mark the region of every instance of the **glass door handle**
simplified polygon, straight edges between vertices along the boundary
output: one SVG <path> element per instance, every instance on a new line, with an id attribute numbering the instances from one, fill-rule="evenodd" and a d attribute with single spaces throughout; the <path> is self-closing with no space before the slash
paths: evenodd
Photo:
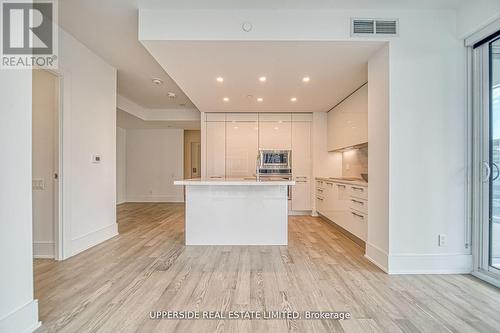
<path id="1" fill-rule="evenodd" d="M 496 176 L 493 177 L 492 180 L 493 181 L 497 180 L 499 178 L 500 174 L 500 170 L 497 164 L 493 162 L 492 164 L 496 172 Z"/>
<path id="2" fill-rule="evenodd" d="M 488 162 L 483 161 L 483 166 L 485 167 L 486 171 L 486 176 L 483 180 L 483 182 L 485 182 L 489 181 L 491 174 L 491 170 L 490 166 Z"/>

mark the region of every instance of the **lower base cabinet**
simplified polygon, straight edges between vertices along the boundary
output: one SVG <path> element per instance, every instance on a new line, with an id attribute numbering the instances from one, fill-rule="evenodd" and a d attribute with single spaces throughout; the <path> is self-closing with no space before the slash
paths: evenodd
<path id="1" fill-rule="evenodd" d="M 366 242 L 367 238 L 367 227 L 368 219 L 367 208 L 368 204 L 367 199 L 367 186 L 354 185 L 323 179 L 316 179 L 316 208 L 317 212 L 357 237 Z"/>

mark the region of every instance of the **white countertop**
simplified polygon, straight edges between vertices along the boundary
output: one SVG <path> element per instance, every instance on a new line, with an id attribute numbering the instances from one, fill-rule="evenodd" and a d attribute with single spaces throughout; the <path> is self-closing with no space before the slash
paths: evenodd
<path id="1" fill-rule="evenodd" d="M 338 183 L 349 184 L 359 186 L 368 187 L 368 183 L 361 179 L 359 180 L 345 179 L 341 178 L 321 177 L 316 177 L 316 180 L 320 180 Z"/>
<path id="2" fill-rule="evenodd" d="M 192 179 L 180 180 L 174 181 L 174 185 L 200 186 L 251 186 L 266 186 L 289 185 L 294 185 L 297 183 L 292 180 L 258 180 L 254 179 L 234 178 L 207 179 L 206 179 L 195 178 L 197 179 Z"/>

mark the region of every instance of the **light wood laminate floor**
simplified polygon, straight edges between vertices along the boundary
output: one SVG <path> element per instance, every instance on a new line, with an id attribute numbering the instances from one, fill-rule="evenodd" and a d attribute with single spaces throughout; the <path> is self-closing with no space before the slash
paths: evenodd
<path id="1" fill-rule="evenodd" d="M 124 204 L 117 209 L 120 235 L 63 262 L 35 260 L 35 297 L 39 300 L 40 318 L 44 323 L 37 332 L 321 332 L 500 332 L 500 291 L 468 275 L 424 275 L 388 276 L 364 258 L 361 249 L 322 219 L 305 216 L 289 217 L 289 247 L 248 247 L 244 246 L 198 247 L 184 247 L 184 206 L 177 204 Z M 154 310 L 179 310 L 218 311 L 258 310 L 262 311 L 285 310 L 304 311 L 308 310 L 349 311 L 354 319 L 341 321 L 325 320 L 151 320 L 148 313 Z"/>

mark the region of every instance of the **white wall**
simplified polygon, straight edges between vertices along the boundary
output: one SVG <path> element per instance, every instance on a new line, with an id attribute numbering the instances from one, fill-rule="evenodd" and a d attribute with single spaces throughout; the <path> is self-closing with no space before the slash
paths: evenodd
<path id="1" fill-rule="evenodd" d="M 32 218 L 32 201 L 31 180 L 32 174 L 31 155 L 32 139 L 31 126 L 31 83 L 31 71 L 25 70 L 2 70 L 0 77 L 0 112 L 2 119 L 0 123 L 0 155 L 4 157 L 0 166 L 0 260 L 1 264 L 0 285 L 0 332 L 10 333 L 25 332 L 32 332 L 38 325 L 38 308 L 37 301 L 33 299 Z"/>
<path id="2" fill-rule="evenodd" d="M 116 70 L 67 33 L 61 30 L 59 34 L 60 41 L 59 46 L 60 51 L 59 60 L 60 72 L 63 77 L 63 126 L 62 142 L 63 146 L 63 168 L 61 174 L 63 181 L 63 210 L 64 236 L 63 257 L 67 258 L 116 235 L 117 231 L 116 218 Z M 102 161 L 99 165 L 92 163 L 92 154 L 100 154 Z"/>
<path id="3" fill-rule="evenodd" d="M 390 214 L 390 271 L 395 273 L 444 272 L 469 272 L 472 268 L 470 251 L 465 248 L 466 166 L 466 146 L 465 51 L 463 41 L 453 36 L 456 21 L 453 13 L 432 12 L 423 16 L 416 13 L 410 15 L 403 21 L 407 28 L 401 28 L 405 37 L 390 43 Z M 438 234 L 447 234 L 448 242 L 447 247 L 438 247 Z"/>
<path id="4" fill-rule="evenodd" d="M 117 126 L 117 150 L 116 165 L 117 179 L 116 188 L 117 204 L 120 204 L 126 202 L 126 130 Z"/>
<path id="5" fill-rule="evenodd" d="M 465 1 L 458 11 L 457 32 L 459 37 L 465 38 L 491 23 L 496 19 L 500 19 L 500 1 L 496 0 L 475 0 L 473 1 Z"/>
<path id="6" fill-rule="evenodd" d="M 33 179 L 44 181 L 43 189 L 33 189 L 33 252 L 35 258 L 54 258 L 55 252 L 54 234 L 55 230 L 55 192 L 57 184 L 53 177 L 57 169 L 56 153 L 59 149 L 56 145 L 58 113 L 58 98 L 57 94 L 58 80 L 56 76 L 44 70 L 34 70 L 32 78 L 33 83 L 32 108 L 32 169 Z"/>
<path id="7" fill-rule="evenodd" d="M 389 255 L 389 176 L 390 169 L 389 162 L 389 46 L 385 45 L 370 58 L 368 66 L 368 130 L 369 144 L 368 151 L 369 161 L 368 165 L 369 181 L 369 200 L 368 214 L 369 218 L 368 229 L 368 240 L 366 246 L 366 256 L 378 265 L 385 271 L 389 271 L 388 261 Z"/>
<path id="8" fill-rule="evenodd" d="M 273 11 L 258 10 L 248 11 L 217 11 L 208 16 L 206 11 L 183 11 L 140 10 L 140 40 L 323 40 L 328 41 L 367 40 L 350 36 L 350 17 L 387 18 L 399 18 L 400 36 L 392 38 L 372 38 L 368 40 L 385 40 L 389 42 L 390 97 L 389 102 L 390 135 L 389 156 L 390 246 L 389 251 L 390 271 L 394 273 L 407 273 L 470 272 L 472 268 L 470 251 L 465 248 L 465 229 L 466 109 L 465 49 L 463 40 L 457 36 L 457 16 L 455 11 L 439 10 L 361 10 L 326 10 L 297 11 L 293 10 Z M 252 22 L 254 29 L 249 34 L 233 27 L 241 25 L 242 20 Z M 440 233 L 448 235 L 448 246 L 439 248 L 437 240 Z M 202 30 L 196 28 L 204 25 Z"/>
<path id="9" fill-rule="evenodd" d="M 127 202 L 184 202 L 183 187 L 173 185 L 174 180 L 183 179 L 183 155 L 184 135 L 182 129 L 127 129 L 126 146 L 126 180 Z"/>

